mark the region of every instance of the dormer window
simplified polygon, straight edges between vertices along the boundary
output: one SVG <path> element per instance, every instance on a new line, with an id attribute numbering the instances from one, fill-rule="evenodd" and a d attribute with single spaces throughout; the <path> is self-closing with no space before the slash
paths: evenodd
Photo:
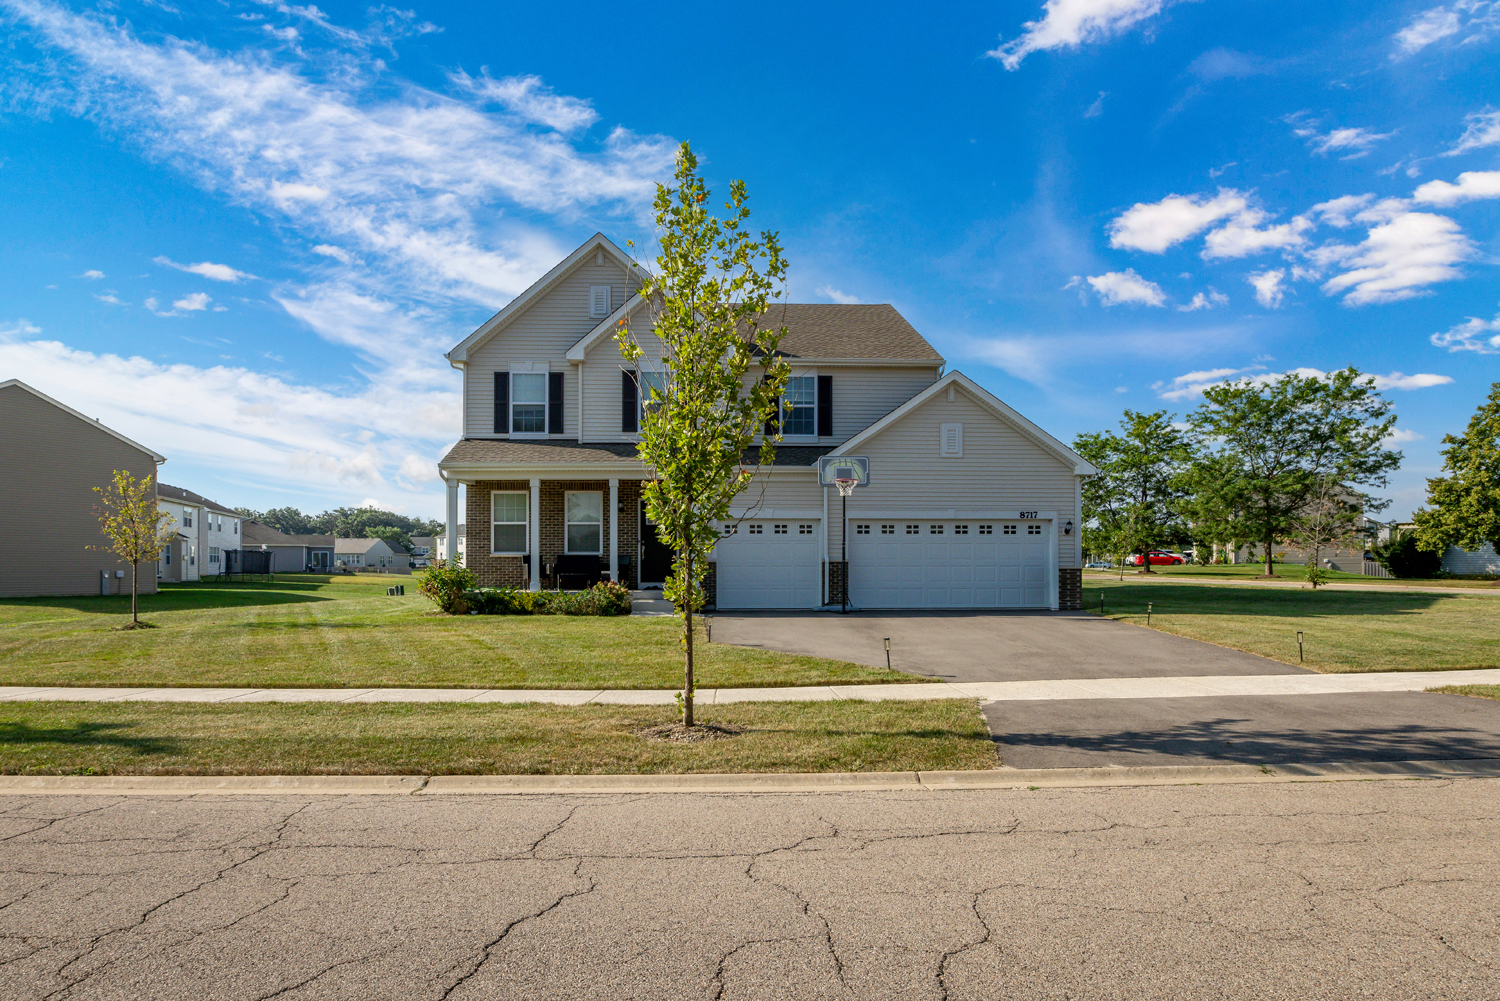
<path id="1" fill-rule="evenodd" d="M 607 318 L 610 313 L 611 288 L 607 285 L 590 286 L 590 293 L 589 297 L 591 318 Z"/>

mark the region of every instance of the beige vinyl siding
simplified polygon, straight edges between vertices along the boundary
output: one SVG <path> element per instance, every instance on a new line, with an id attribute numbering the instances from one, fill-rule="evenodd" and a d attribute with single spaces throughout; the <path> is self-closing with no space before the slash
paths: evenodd
<path id="1" fill-rule="evenodd" d="M 840 444 L 876 422 L 933 384 L 938 378 L 938 368 L 891 368 L 819 366 L 816 374 L 832 376 L 833 382 L 833 438 L 818 438 L 818 444 Z"/>
<path id="2" fill-rule="evenodd" d="M 99 594 L 101 571 L 125 570 L 124 580 L 111 579 L 111 593 L 130 593 L 130 566 L 111 554 L 86 548 L 107 544 L 92 509 L 97 497 L 91 488 L 110 484 L 115 470 L 125 469 L 138 479 L 156 474 L 154 457 L 111 435 L 102 428 L 62 410 L 22 388 L 13 386 L 0 389 L 0 451 L 10 472 L 0 483 L 0 596 Z M 140 592 L 150 594 L 157 590 L 155 558 L 140 565 Z"/>
<path id="3" fill-rule="evenodd" d="M 1471 552 L 1452 546 L 1448 547 L 1442 558 L 1442 569 L 1450 573 L 1465 575 L 1487 575 L 1500 574 L 1500 557 L 1489 543 L 1485 543 L 1478 550 Z"/>
<path id="4" fill-rule="evenodd" d="M 954 387 L 955 401 L 940 393 L 856 449 L 871 459 L 870 485 L 858 488 L 848 502 L 851 523 L 861 511 L 947 511 L 966 512 L 1031 510 L 1057 513 L 1058 567 L 1080 566 L 1076 476 L 1070 467 L 1028 436 L 970 398 L 961 387 Z M 942 457 L 939 453 L 940 426 L 951 421 L 963 424 L 962 457 Z M 836 557 L 842 533 L 838 498 L 829 499 L 829 552 Z M 1063 536 L 1062 524 L 1071 519 L 1075 526 L 1072 536 Z"/>
<path id="5" fill-rule="evenodd" d="M 764 515 L 769 518 L 778 516 L 774 512 L 798 512 L 804 515 L 821 515 L 823 500 L 816 473 L 778 471 L 757 476 L 731 505 L 731 514 L 737 517 Z"/>
<path id="6" fill-rule="evenodd" d="M 584 442 L 596 442 L 636 440 L 636 435 L 621 432 L 622 402 L 621 371 L 628 367 L 613 337 L 604 337 L 594 344 L 587 353 L 582 368 L 584 411 Z M 651 365 L 660 366 L 661 343 L 652 333 L 637 333 L 638 341 Z M 649 313 L 643 309 L 637 313 L 632 329 L 649 323 Z"/>
<path id="7" fill-rule="evenodd" d="M 494 437 L 493 372 L 507 371 L 512 363 L 547 363 L 553 372 L 565 372 L 564 436 L 578 438 L 578 391 L 576 366 L 566 360 L 565 352 L 601 322 L 589 314 L 589 287 L 608 284 L 611 288 L 611 310 L 620 306 L 632 290 L 625 270 L 606 255 L 604 265 L 597 265 L 592 254 L 488 341 L 469 352 L 465 376 L 464 437 Z M 616 398 L 616 428 L 618 432 L 618 402 Z"/>

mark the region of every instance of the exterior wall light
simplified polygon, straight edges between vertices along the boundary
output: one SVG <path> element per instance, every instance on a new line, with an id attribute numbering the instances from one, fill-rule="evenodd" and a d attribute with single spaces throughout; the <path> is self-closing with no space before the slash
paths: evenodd
<path id="1" fill-rule="evenodd" d="M 1065 522 L 1063 529 L 1065 536 L 1072 534 L 1074 527 L 1074 523 L 1070 520 Z"/>

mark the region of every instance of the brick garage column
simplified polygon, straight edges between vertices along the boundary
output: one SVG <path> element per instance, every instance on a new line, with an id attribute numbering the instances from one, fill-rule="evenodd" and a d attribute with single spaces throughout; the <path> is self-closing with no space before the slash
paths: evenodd
<path id="1" fill-rule="evenodd" d="M 534 592 L 541 590 L 541 518 L 540 479 L 533 477 L 530 481 L 530 511 L 529 516 L 530 530 L 530 590 Z"/>
<path id="2" fill-rule="evenodd" d="M 1059 568 L 1058 575 L 1059 610 L 1077 610 L 1082 608 L 1082 572 L 1080 568 Z"/>
<path id="3" fill-rule="evenodd" d="M 608 567 L 611 580 L 619 582 L 618 546 L 619 504 L 619 478 L 611 478 L 607 481 L 609 485 L 608 498 L 609 525 L 608 540 Z"/>

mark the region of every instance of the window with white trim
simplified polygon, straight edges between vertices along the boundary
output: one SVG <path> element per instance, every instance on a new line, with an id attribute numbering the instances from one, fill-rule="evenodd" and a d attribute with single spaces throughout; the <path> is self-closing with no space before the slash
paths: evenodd
<path id="1" fill-rule="evenodd" d="M 183 520 L 183 526 L 187 528 L 193 527 L 193 511 L 190 509 L 184 509 Z"/>
<path id="2" fill-rule="evenodd" d="M 817 379 L 815 375 L 789 377 L 782 399 L 781 428 L 783 436 L 814 436 L 816 427 L 816 405 Z"/>
<path id="3" fill-rule="evenodd" d="M 512 371 L 510 377 L 511 434 L 546 434 L 548 372 L 522 372 Z"/>
<path id="4" fill-rule="evenodd" d="M 590 317 L 595 318 L 605 318 L 610 314 L 611 287 L 607 285 L 593 285 L 589 289 Z"/>
<path id="5" fill-rule="evenodd" d="M 528 546 L 528 520 L 529 494 L 524 491 L 494 491 L 492 495 L 491 540 L 491 555 L 513 554 L 517 555 L 526 553 Z"/>
<path id="6" fill-rule="evenodd" d="M 602 493 L 597 491 L 567 491 L 565 497 L 565 551 L 569 554 L 602 554 Z"/>
<path id="7" fill-rule="evenodd" d="M 641 369 L 638 373 L 638 394 L 639 416 L 643 420 L 648 412 L 655 409 L 665 398 L 666 382 L 666 373 Z M 655 392 L 656 398 L 652 399 Z"/>
<path id="8" fill-rule="evenodd" d="M 944 457 L 962 457 L 963 451 L 963 423 L 941 423 L 940 444 L 940 455 Z"/>

